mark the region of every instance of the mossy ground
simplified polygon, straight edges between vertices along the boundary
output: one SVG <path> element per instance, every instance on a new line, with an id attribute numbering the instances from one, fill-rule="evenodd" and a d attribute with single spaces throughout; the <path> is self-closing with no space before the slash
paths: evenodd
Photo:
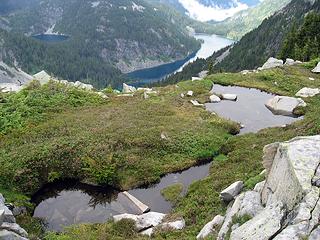
<path id="1" fill-rule="evenodd" d="M 120 156 L 124 156 L 120 162 L 126 161 L 126 166 L 122 165 L 117 175 L 125 186 L 141 183 L 140 177 L 127 179 L 121 172 L 135 176 L 135 171 L 139 171 L 139 162 L 146 164 L 138 153 L 142 152 L 152 164 L 147 165 L 147 169 L 154 173 L 159 173 L 148 177 L 149 180 L 157 179 L 162 173 L 186 167 L 196 163 L 198 159 L 216 154 L 216 161 L 214 160 L 208 177 L 192 184 L 189 188 L 187 195 L 178 201 L 172 214 L 185 217 L 187 227 L 182 231 L 162 232 L 155 234 L 155 239 L 194 239 L 203 226 L 216 215 L 225 213 L 226 207 L 219 199 L 219 192 L 234 181 L 241 180 L 246 181 L 248 189 L 252 187 L 259 177 L 257 177 L 263 169 L 262 162 L 263 147 L 271 142 L 285 141 L 297 136 L 320 134 L 320 96 L 306 99 L 308 105 L 304 119 L 286 127 L 273 128 L 265 129 L 255 134 L 247 134 L 230 138 L 227 132 L 233 129 L 230 124 L 191 106 L 186 99 L 182 99 L 177 96 L 182 92 L 188 90 L 194 90 L 197 98 L 205 97 L 212 80 L 216 83 L 258 88 L 270 92 L 292 96 L 303 87 L 320 87 L 320 79 L 319 75 L 312 74 L 309 69 L 302 66 L 294 66 L 270 70 L 246 75 L 238 74 L 218 74 L 210 76 L 202 83 L 182 82 L 177 89 L 172 86 L 161 89 L 159 96 L 150 99 L 150 102 L 141 100 L 142 96 L 126 99 L 116 99 L 107 106 L 95 108 L 86 108 L 66 112 L 33 129 L 26 134 L 26 138 L 22 137 L 24 143 L 29 141 L 42 151 L 49 152 L 53 149 L 38 147 L 49 138 L 51 143 L 55 139 L 66 144 L 75 144 L 71 139 L 91 140 L 80 148 L 71 148 L 79 155 L 91 142 L 99 147 L 104 135 L 109 134 L 108 142 L 112 140 L 111 149 L 113 153 L 122 148 Z M 109 231 L 116 226 L 110 222 L 105 224 L 95 225 L 82 225 L 67 229 L 65 233 L 58 235 L 50 234 L 46 239 L 99 239 L 105 233 L 111 233 L 109 239 L 128 239 L 115 231 Z M 11 149 L 18 144 L 14 134 L 0 141 L 6 149 Z M 111 113 L 117 121 L 111 126 L 118 131 L 113 134 L 109 133 L 107 128 L 101 131 L 101 124 L 108 123 Z M 162 131 L 166 131 L 169 141 L 163 143 L 159 138 Z M 110 152 L 97 147 L 96 153 L 103 153 L 108 156 Z M 129 239 L 143 239 L 145 238 L 134 233 Z M 136 108 L 137 103 L 141 104 L 138 112 L 131 110 Z M 67 160 L 63 154 L 59 155 L 59 159 Z M 159 149 L 165 151 L 164 155 L 158 154 Z M 124 124 L 117 123 L 125 117 Z M 313 77 L 316 81 L 310 81 L 308 77 Z M 156 159 L 152 157 L 156 148 Z M 146 123 L 146 117 L 153 120 Z M 30 155 L 24 150 L 24 156 Z M 152 150 L 153 154 L 148 154 L 148 150 Z M 10 159 L 17 156 L 16 152 Z M 134 138 L 128 133 L 134 133 Z M 29 152 L 31 147 L 25 147 Z M 79 121 L 83 124 L 80 129 Z M 107 159 L 114 159 L 114 155 Z M 129 131 L 124 131 L 123 126 Z M 207 85 L 204 89 L 202 84 Z"/>
<path id="2" fill-rule="evenodd" d="M 166 200 L 171 202 L 174 206 L 177 203 L 182 196 L 183 188 L 184 188 L 183 184 L 178 183 L 167 187 L 162 190 L 161 189 L 161 193 Z"/>

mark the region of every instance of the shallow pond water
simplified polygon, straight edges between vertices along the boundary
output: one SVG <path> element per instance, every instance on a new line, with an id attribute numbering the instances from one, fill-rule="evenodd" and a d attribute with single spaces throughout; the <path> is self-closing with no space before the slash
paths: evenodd
<path id="1" fill-rule="evenodd" d="M 253 132 L 256 132 L 262 129 L 272 127 L 281 126 L 292 123 L 302 118 L 278 115 L 274 115 L 265 105 L 267 101 L 275 96 L 275 95 L 256 89 L 232 86 L 228 86 L 214 85 L 213 92 L 217 94 L 235 94 L 238 96 L 237 101 L 230 101 L 224 100 L 219 103 L 207 103 L 205 108 L 209 111 L 217 113 L 220 116 L 240 123 L 244 125 L 244 129 L 241 129 L 241 134 Z"/>
<path id="2" fill-rule="evenodd" d="M 41 41 L 50 43 L 66 41 L 68 38 L 69 40 L 69 36 L 65 35 L 53 34 L 40 34 L 32 36 L 34 38 Z"/>

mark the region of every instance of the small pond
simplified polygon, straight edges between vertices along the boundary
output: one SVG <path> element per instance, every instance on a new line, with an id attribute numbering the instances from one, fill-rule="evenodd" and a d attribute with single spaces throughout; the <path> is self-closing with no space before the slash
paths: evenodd
<path id="1" fill-rule="evenodd" d="M 217 113 L 220 116 L 240 123 L 244 125 L 244 129 L 241 129 L 241 134 L 253 132 L 256 132 L 262 129 L 272 127 L 281 126 L 292 123 L 302 118 L 278 115 L 274 115 L 265 105 L 267 101 L 275 96 L 275 95 L 256 89 L 251 89 L 242 87 L 214 85 L 213 92 L 217 94 L 235 94 L 238 96 L 237 101 L 228 101 L 224 100 L 219 103 L 207 103 L 205 108 L 209 111 Z"/>
<path id="2" fill-rule="evenodd" d="M 102 223 L 109 219 L 114 215 L 125 213 L 139 214 L 138 209 L 130 202 L 126 196 L 111 188 L 98 187 L 80 183 L 76 181 L 68 180 L 70 181 L 60 182 L 53 184 L 49 184 L 44 187 L 37 193 L 33 196 L 32 200 L 37 206 L 34 212 L 34 217 L 39 217 L 44 219 L 47 224 L 47 230 L 61 231 L 63 226 L 67 226 L 79 223 Z M 184 186 L 184 194 L 192 182 L 205 178 L 209 173 L 210 164 L 200 165 L 181 172 L 169 174 L 163 177 L 159 183 L 150 186 L 146 188 L 139 188 L 128 191 L 131 194 L 150 207 L 151 211 L 155 211 L 159 212 L 168 213 L 172 208 L 171 204 L 164 199 L 159 191 L 175 183 L 182 183 Z"/>
<path id="3" fill-rule="evenodd" d="M 40 34 L 32 36 L 34 38 L 41 41 L 50 43 L 61 42 L 65 41 L 70 38 L 68 37 L 70 36 L 65 35 L 53 34 Z"/>

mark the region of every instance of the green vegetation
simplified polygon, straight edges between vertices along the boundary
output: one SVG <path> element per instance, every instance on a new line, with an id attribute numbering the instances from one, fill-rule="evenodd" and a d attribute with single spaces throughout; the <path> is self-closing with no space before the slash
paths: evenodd
<path id="1" fill-rule="evenodd" d="M 187 168 L 215 156 L 224 142 L 230 137 L 230 133 L 235 133 L 239 130 L 236 124 L 212 115 L 203 109 L 193 107 L 188 98 L 182 99 L 179 94 L 188 90 L 193 90 L 196 98 L 200 99 L 207 95 L 212 85 L 211 80 L 197 82 L 182 82 L 178 88 L 174 86 L 158 89 L 159 94 L 145 100 L 142 93 L 138 93 L 133 97 L 119 97 L 111 95 L 108 101 L 100 103 L 94 93 L 90 94 L 86 92 L 51 83 L 42 87 L 27 89 L 19 93 L 5 97 L 4 109 L 27 109 L 26 113 L 33 113 L 16 117 L 13 111 L 4 111 L 4 117 L 11 131 L 0 138 L 0 162 L 2 166 L 0 170 L 0 182 L 3 187 L 12 190 L 16 189 L 26 194 L 34 193 L 43 184 L 59 179 L 74 178 L 91 182 L 110 185 L 125 189 L 157 181 L 162 174 Z M 10 126 L 14 126 L 10 119 L 18 120 L 22 123 L 20 129 L 13 130 Z M 160 138 L 163 131 L 168 135 L 167 139 Z M 33 114 L 34 110 L 39 108 L 39 113 Z M 50 112 L 43 117 L 46 110 Z"/>
<path id="2" fill-rule="evenodd" d="M 166 200 L 171 202 L 174 205 L 179 201 L 182 196 L 181 195 L 182 192 L 184 187 L 183 184 L 176 183 L 178 184 L 174 184 L 162 190 L 161 189 L 161 193 Z"/>
<path id="3" fill-rule="evenodd" d="M 294 26 L 287 36 L 283 44 L 282 48 L 280 52 L 279 57 L 283 59 L 288 58 L 292 58 L 298 60 L 305 61 L 309 61 L 316 58 L 320 56 L 320 31 L 319 27 L 320 23 L 320 14 L 312 12 L 306 16 L 302 25 L 299 29 L 297 26 Z"/>
<path id="4" fill-rule="evenodd" d="M 263 169 L 262 163 L 263 147 L 268 144 L 279 141 L 285 141 L 297 136 L 320 134 L 320 123 L 319 114 L 320 96 L 305 99 L 308 105 L 304 119 L 284 128 L 273 128 L 265 129 L 255 134 L 247 134 L 230 138 L 222 146 L 218 152 L 220 153 L 213 162 L 211 167 L 210 174 L 207 178 L 193 183 L 189 188 L 186 196 L 180 199 L 172 214 L 184 217 L 186 221 L 187 226 L 183 231 L 167 232 L 159 232 L 154 239 L 194 239 L 204 225 L 208 222 L 212 220 L 213 216 L 225 213 L 226 207 L 221 201 L 219 197 L 219 192 L 227 186 L 237 180 L 243 180 L 246 184 L 246 188 L 252 188 L 255 183 L 263 179 L 259 174 Z M 302 66 L 297 66 L 273 69 L 261 72 L 246 75 L 238 74 L 217 74 L 209 76 L 206 81 L 211 80 L 220 84 L 229 84 L 241 86 L 250 86 L 271 92 L 293 96 L 297 91 L 306 86 L 311 87 L 320 87 L 320 80 L 319 76 L 310 72 L 310 70 Z M 58 240 L 72 236 L 72 232 L 68 232 L 59 236 Z M 248 220 L 248 217 L 238 220 L 242 223 Z M 137 236 L 133 239 L 143 239 L 143 236 Z M 315 81 L 309 81 L 309 77 L 315 78 Z M 96 230 L 92 230 L 92 234 L 97 234 Z M 118 238 L 122 238 L 115 234 L 114 239 Z M 276 80 L 279 85 L 273 85 Z M 112 223 L 107 223 L 106 226 L 112 225 Z"/>
<path id="5" fill-rule="evenodd" d="M 269 17 L 282 8 L 288 4 L 291 0 L 284 0 L 280 1 L 276 0 L 265 0 L 256 6 L 240 12 L 224 21 L 217 23 L 213 24 L 213 28 L 215 33 L 221 35 L 227 36 L 229 38 L 233 39 L 238 40 L 247 33 L 259 26 L 263 20 Z"/>

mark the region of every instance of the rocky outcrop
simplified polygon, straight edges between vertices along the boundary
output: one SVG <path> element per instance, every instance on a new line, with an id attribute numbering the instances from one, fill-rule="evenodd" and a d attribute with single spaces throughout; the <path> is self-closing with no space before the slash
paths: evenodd
<path id="1" fill-rule="evenodd" d="M 223 224 L 224 220 L 224 217 L 220 215 L 218 215 L 214 217 L 213 220 L 206 224 L 199 233 L 196 238 L 199 239 L 204 239 L 211 235 L 212 233 L 217 231 L 218 227 L 219 227 Z"/>
<path id="2" fill-rule="evenodd" d="M 265 104 L 267 108 L 273 112 L 274 114 L 279 115 L 291 116 L 294 114 L 294 110 L 298 107 L 306 107 L 306 104 L 302 99 L 298 98 L 283 96 L 275 96 L 275 97 L 271 99 Z"/>
<path id="3" fill-rule="evenodd" d="M 283 60 L 280 60 L 272 57 L 270 58 L 269 58 L 265 64 L 260 68 L 260 70 L 264 70 L 273 68 L 283 66 Z"/>
<path id="4" fill-rule="evenodd" d="M 304 87 L 306 88 L 303 88 L 296 93 L 297 98 L 298 97 L 302 97 L 306 98 L 308 97 L 312 97 L 319 94 L 320 93 L 320 89 L 318 88 L 310 88 Z"/>
<path id="5" fill-rule="evenodd" d="M 0 195 L 0 239 L 5 240 L 25 240 L 29 237 L 28 236 L 27 232 L 17 224 L 15 218 L 13 214 L 5 204 L 5 200 L 1 194 Z"/>
<path id="6" fill-rule="evenodd" d="M 316 67 L 311 71 L 314 73 L 320 73 L 320 62 L 319 62 Z"/>

